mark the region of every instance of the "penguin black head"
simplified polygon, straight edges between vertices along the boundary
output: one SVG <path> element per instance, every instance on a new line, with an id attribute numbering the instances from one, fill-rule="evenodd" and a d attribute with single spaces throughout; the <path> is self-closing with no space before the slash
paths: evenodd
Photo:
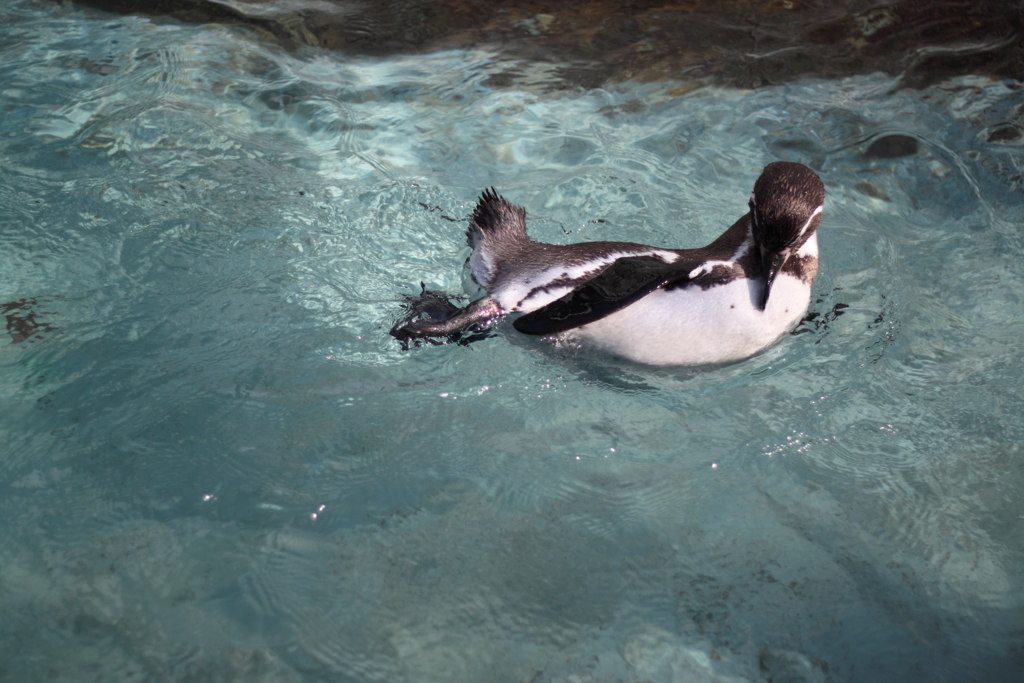
<path id="1" fill-rule="evenodd" d="M 759 252 L 765 284 L 759 306 L 762 311 L 767 304 L 772 284 L 788 258 L 797 251 L 815 231 L 821 219 L 824 199 L 824 187 L 818 175 L 802 164 L 789 162 L 774 162 L 767 165 L 756 182 L 749 201 L 752 235 Z"/>

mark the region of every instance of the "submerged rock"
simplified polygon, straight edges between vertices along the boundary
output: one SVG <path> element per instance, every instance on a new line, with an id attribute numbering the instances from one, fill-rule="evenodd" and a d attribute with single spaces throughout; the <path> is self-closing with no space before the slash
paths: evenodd
<path id="1" fill-rule="evenodd" d="M 1024 17 L 1000 0 L 980 0 L 969 5 L 952 0 L 923 3 L 899 2 L 880 9 L 872 0 L 855 0 L 841 9 L 830 3 L 814 5 L 793 0 L 671 3 L 647 1 L 588 0 L 568 7 L 558 3 L 523 3 L 512 0 L 478 3 L 449 0 L 356 3 L 345 0 L 156 0 L 145 4 L 130 0 L 77 0 L 82 4 L 117 13 L 138 14 L 177 21 L 245 26 L 291 50 L 308 45 L 372 55 L 423 53 L 451 49 L 488 47 L 509 56 L 559 65 L 559 78 L 551 87 L 592 87 L 633 78 L 644 81 L 710 77 L 726 85 L 753 87 L 811 77 L 833 78 L 876 72 L 902 76 L 902 84 L 920 88 L 964 73 L 1017 78 L 1024 63 L 1024 46 L 1018 38 L 1024 28 Z"/>

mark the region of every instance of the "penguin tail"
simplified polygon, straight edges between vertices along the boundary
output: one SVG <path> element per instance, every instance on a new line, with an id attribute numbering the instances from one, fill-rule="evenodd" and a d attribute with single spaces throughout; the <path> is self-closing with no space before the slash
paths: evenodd
<path id="1" fill-rule="evenodd" d="M 514 205 L 499 195 L 492 187 L 483 192 L 470 218 L 467 230 L 468 243 L 473 249 L 470 264 L 474 277 L 478 283 L 486 287 L 492 282 L 502 262 L 511 258 L 530 243 L 526 230 L 525 220 L 526 214 L 523 208 Z"/>

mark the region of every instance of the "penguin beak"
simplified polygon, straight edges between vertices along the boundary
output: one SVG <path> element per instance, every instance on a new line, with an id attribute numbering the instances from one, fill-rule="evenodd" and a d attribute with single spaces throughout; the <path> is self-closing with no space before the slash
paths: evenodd
<path id="1" fill-rule="evenodd" d="M 766 253 L 762 251 L 762 265 L 764 276 L 764 287 L 759 306 L 760 311 L 765 311 L 771 288 L 778 273 L 784 264 L 787 258 L 787 253 L 770 252 Z"/>

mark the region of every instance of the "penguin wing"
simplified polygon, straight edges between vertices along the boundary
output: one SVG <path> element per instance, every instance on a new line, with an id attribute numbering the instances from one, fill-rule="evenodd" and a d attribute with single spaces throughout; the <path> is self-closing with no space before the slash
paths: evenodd
<path id="1" fill-rule="evenodd" d="M 599 274 L 563 297 L 537 310 L 522 316 L 513 322 L 514 328 L 525 334 L 538 335 L 555 334 L 599 320 L 631 304 L 658 288 L 668 286 L 682 286 L 691 282 L 690 274 L 694 274 L 699 281 L 705 274 L 705 269 L 701 269 L 701 261 L 687 259 L 681 262 L 668 263 L 654 256 L 621 257 Z"/>

